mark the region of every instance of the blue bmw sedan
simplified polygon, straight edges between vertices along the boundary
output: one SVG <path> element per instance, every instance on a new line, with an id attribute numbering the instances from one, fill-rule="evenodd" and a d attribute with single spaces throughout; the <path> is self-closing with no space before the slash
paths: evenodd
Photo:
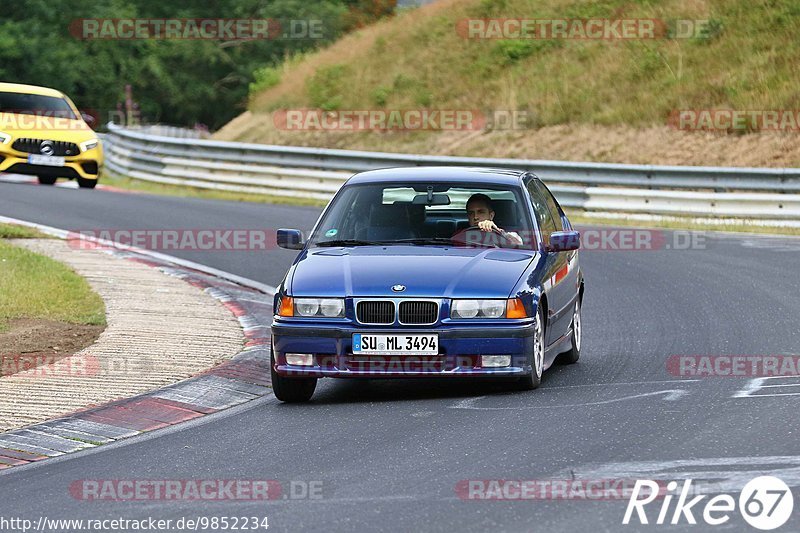
<path id="1" fill-rule="evenodd" d="M 551 192 L 535 175 L 525 171 L 450 167 L 418 167 L 367 171 L 351 177 L 333 197 L 307 238 L 297 229 L 278 229 L 277 240 L 279 247 L 301 250 L 275 293 L 271 364 L 272 386 L 278 400 L 303 403 L 312 397 L 318 378 L 445 377 L 503 378 L 524 391 L 538 387 L 543 371 L 556 362 L 575 363 L 581 352 L 581 307 L 585 284 L 578 259 L 579 237 Z"/>

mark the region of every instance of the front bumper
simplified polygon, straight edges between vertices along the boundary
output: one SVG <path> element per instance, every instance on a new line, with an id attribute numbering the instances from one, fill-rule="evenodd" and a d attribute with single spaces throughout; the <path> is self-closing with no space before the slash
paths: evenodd
<path id="1" fill-rule="evenodd" d="M 64 166 L 52 166 L 32 164 L 28 162 L 28 154 L 11 149 L 8 145 L 0 147 L 0 172 L 5 172 L 18 174 L 52 176 L 73 179 L 79 178 L 93 180 L 98 179 L 99 172 L 103 162 L 102 148 L 98 147 L 79 154 L 75 156 L 66 156 Z"/>
<path id="2" fill-rule="evenodd" d="M 533 351 L 534 323 L 529 319 L 500 324 L 467 326 L 443 325 L 427 328 L 380 328 L 355 326 L 351 324 L 287 323 L 276 318 L 272 328 L 272 336 L 275 370 L 280 375 L 298 377 L 423 377 L 466 376 L 485 377 L 522 376 L 532 372 L 528 357 Z M 439 348 L 438 355 L 394 355 L 390 356 L 352 355 L 352 337 L 353 333 L 392 334 L 437 333 Z M 480 355 L 511 355 L 511 366 L 488 369 L 480 366 Z M 314 354 L 313 366 L 287 365 L 285 353 Z"/>

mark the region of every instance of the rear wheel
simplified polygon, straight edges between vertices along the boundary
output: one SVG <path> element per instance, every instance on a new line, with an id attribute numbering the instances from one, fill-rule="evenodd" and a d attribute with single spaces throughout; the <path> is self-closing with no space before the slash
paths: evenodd
<path id="1" fill-rule="evenodd" d="M 572 348 L 568 351 L 559 355 L 558 360 L 560 364 L 572 364 L 577 363 L 580 357 L 582 338 L 581 307 L 581 301 L 578 300 L 575 307 L 572 324 L 572 335 L 571 340 Z"/>
<path id="2" fill-rule="evenodd" d="M 274 354 L 271 350 L 271 357 L 270 361 L 272 388 L 275 395 L 280 401 L 288 403 L 297 403 L 306 402 L 310 400 L 315 390 L 317 382 L 317 378 L 291 378 L 277 374 L 274 367 Z"/>
<path id="3" fill-rule="evenodd" d="M 533 351 L 529 359 L 531 366 L 531 373 L 519 379 L 516 387 L 520 390 L 532 390 L 538 388 L 541 382 L 543 371 L 545 346 L 544 337 L 544 325 L 541 305 L 538 308 L 534 326 L 534 340 Z"/>
<path id="4" fill-rule="evenodd" d="M 80 177 L 76 179 L 80 188 L 94 189 L 97 183 L 97 180 L 88 179 L 80 178 Z"/>
<path id="5" fill-rule="evenodd" d="M 39 184 L 44 185 L 52 185 L 56 183 L 57 177 L 51 176 L 44 176 L 40 175 L 38 176 L 37 176 Z"/>

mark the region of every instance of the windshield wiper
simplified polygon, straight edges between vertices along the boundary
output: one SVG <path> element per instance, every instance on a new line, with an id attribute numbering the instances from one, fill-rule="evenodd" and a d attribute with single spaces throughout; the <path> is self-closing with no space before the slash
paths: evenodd
<path id="1" fill-rule="evenodd" d="M 361 246 L 380 245 L 385 243 L 377 241 L 371 241 L 352 239 L 338 239 L 340 240 L 321 241 L 316 243 L 315 242 L 316 246 L 323 247 L 327 246 L 332 247 L 336 247 L 343 246 L 341 247 L 352 246 Z"/>
<path id="2" fill-rule="evenodd" d="M 409 244 L 426 245 L 430 244 L 439 245 L 452 245 L 453 243 L 450 238 L 440 237 L 430 237 L 426 238 L 420 238 L 398 239 L 390 241 L 385 241 L 386 244 Z"/>

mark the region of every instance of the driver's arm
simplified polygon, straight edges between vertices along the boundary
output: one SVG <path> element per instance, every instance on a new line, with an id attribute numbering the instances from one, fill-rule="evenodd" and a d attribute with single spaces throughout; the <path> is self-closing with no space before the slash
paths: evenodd
<path id="1" fill-rule="evenodd" d="M 500 235 L 504 237 L 509 242 L 515 245 L 523 245 L 523 241 L 521 237 L 517 233 L 513 232 L 508 232 L 502 229 L 498 228 Z"/>
<path id="2" fill-rule="evenodd" d="M 510 243 L 514 245 L 523 245 L 523 240 L 516 232 L 508 232 L 498 227 L 492 220 L 487 220 L 479 222 L 478 227 L 483 231 L 491 231 L 497 233 L 506 239 Z"/>

